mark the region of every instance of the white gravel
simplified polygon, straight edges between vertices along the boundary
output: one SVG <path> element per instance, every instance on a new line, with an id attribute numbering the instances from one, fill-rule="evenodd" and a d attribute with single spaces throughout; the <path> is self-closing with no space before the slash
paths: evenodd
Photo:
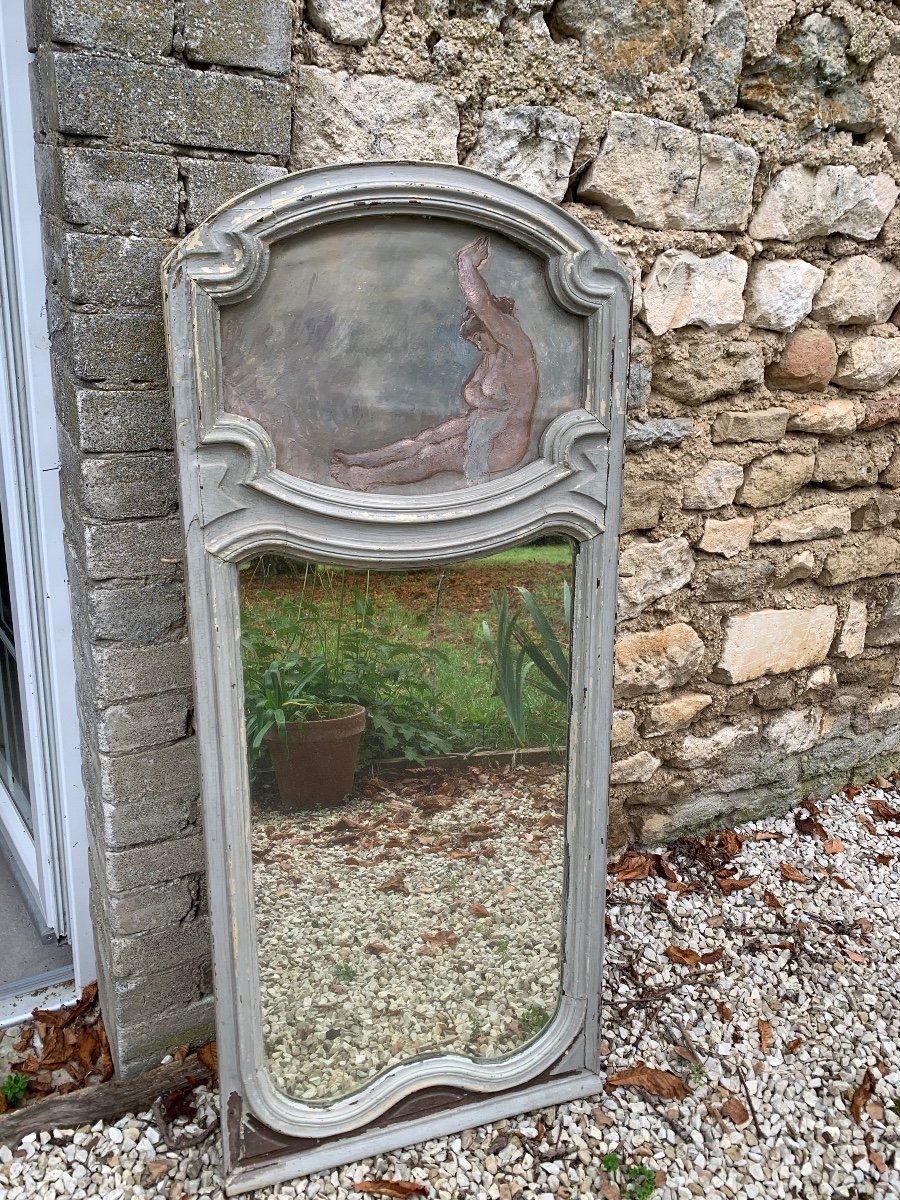
<path id="1" fill-rule="evenodd" d="M 419 769 L 376 790 L 370 783 L 359 800 L 341 809 L 283 815 L 258 810 L 253 823 L 254 887 L 259 937 L 264 1036 L 275 1082 L 289 1094 L 321 1100 L 352 1092 L 389 1065 L 423 1052 L 446 1051 L 493 1059 L 518 1048 L 538 1033 L 558 1003 L 563 877 L 562 834 L 563 774 L 559 767 L 529 766 L 489 773 L 473 768 L 450 775 Z"/>
<path id="2" fill-rule="evenodd" d="M 528 1198 L 615 1196 L 600 1158 L 615 1150 L 625 1166 L 642 1165 L 654 1175 L 660 1200 L 791 1197 L 887 1200 L 900 1194 L 900 970 L 900 823 L 880 818 L 868 806 L 872 799 L 900 807 L 897 790 L 872 788 L 854 798 L 834 797 L 816 814 L 826 837 L 797 831 L 792 817 L 742 827 L 749 839 L 726 865 L 752 884 L 726 896 L 710 873 L 697 869 L 702 890 L 683 895 L 668 888 L 664 875 L 611 887 L 609 913 L 614 932 L 608 949 L 604 1025 L 610 1076 L 642 1063 L 677 1074 L 692 1091 L 684 1100 L 656 1100 L 631 1087 L 462 1134 L 258 1193 L 256 1198 L 351 1197 L 355 1181 L 384 1178 L 421 1181 L 434 1197 Z M 60 1195 L 125 1200 L 154 1196 L 221 1196 L 217 1134 L 181 1154 L 166 1152 L 148 1113 L 89 1131 L 58 1131 L 29 1138 L 15 1152 L 0 1147 L 0 1197 L 19 1200 Z M 664 954 L 670 945 L 723 957 L 693 968 L 673 963 Z M 869 1070 L 874 1092 L 854 1121 L 849 1103 Z M 736 1125 L 722 1108 L 737 1098 L 750 1116 Z M 689 865 L 673 851 L 669 858 L 680 880 L 690 879 Z M 784 878 L 781 863 L 803 873 L 806 883 Z M 751 839 L 762 832 L 785 835 L 783 841 Z"/>

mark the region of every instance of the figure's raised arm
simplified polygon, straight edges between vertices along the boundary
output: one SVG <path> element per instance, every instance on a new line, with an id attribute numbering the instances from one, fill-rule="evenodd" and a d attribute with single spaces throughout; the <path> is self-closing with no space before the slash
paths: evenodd
<path id="1" fill-rule="evenodd" d="M 457 271 L 460 288 L 469 308 L 480 320 L 488 332 L 500 345 L 507 345 L 514 330 L 518 330 L 518 323 L 510 320 L 510 316 L 498 303 L 479 271 L 490 259 L 490 246 L 487 236 L 483 235 L 460 249 L 457 255 Z"/>

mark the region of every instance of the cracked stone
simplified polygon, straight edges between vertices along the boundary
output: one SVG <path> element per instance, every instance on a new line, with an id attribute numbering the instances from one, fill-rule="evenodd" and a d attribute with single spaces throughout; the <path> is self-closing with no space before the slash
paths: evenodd
<path id="1" fill-rule="evenodd" d="M 577 193 L 584 202 L 601 204 L 612 217 L 652 229 L 745 230 L 750 214 L 753 183 L 760 160 L 753 149 L 728 137 L 705 133 L 700 135 L 666 121 L 630 113 L 613 112 L 600 153 L 587 171 Z"/>
<path id="2" fill-rule="evenodd" d="M 848 389 L 874 391 L 884 387 L 900 372 L 900 338 L 881 338 L 865 336 L 855 340 L 841 357 L 833 382 Z"/>
<path id="3" fill-rule="evenodd" d="M 635 617 L 656 600 L 685 586 L 693 575 L 694 561 L 689 544 L 684 537 L 671 537 L 658 542 L 639 542 L 622 550 L 619 557 L 618 590 L 617 610 L 619 619 L 624 620 Z"/>
<path id="4" fill-rule="evenodd" d="M 725 460 L 708 460 L 686 481 L 683 498 L 683 507 L 688 510 L 712 510 L 732 503 L 738 488 L 743 484 L 744 473 L 741 465 Z"/>
<path id="5" fill-rule="evenodd" d="M 850 530 L 851 524 L 850 510 L 840 505 L 821 505 L 790 515 L 779 518 L 755 534 L 753 542 L 768 542 L 777 541 L 783 543 L 815 540 L 843 535 Z"/>
<path id="6" fill-rule="evenodd" d="M 832 265 L 823 285 L 816 296 L 812 308 L 812 315 L 816 320 L 833 325 L 858 325 L 879 324 L 887 321 L 900 300 L 900 269 L 867 255 L 857 255 L 839 260 Z"/>
<path id="7" fill-rule="evenodd" d="M 521 105 L 512 107 L 489 109 L 484 112 L 483 123 L 474 147 L 466 160 L 466 165 L 524 188 L 547 199 L 558 202 L 562 200 L 567 190 L 575 152 L 580 134 L 580 122 L 555 107 Z"/>
<path id="8" fill-rule="evenodd" d="M 750 270 L 745 298 L 746 306 L 745 320 L 755 327 L 784 332 L 793 331 L 802 319 L 812 311 L 814 298 L 825 280 L 825 271 L 801 259 L 754 262 Z"/>
<path id="9" fill-rule="evenodd" d="M 784 168 L 768 187 L 750 223 L 749 235 L 758 240 L 800 241 L 833 233 L 844 233 L 859 240 L 871 240 L 878 236 L 900 193 L 900 188 L 887 173 L 863 177 L 854 166 L 827 166 L 816 168 L 795 164 Z"/>
<path id="10" fill-rule="evenodd" d="M 740 324 L 744 314 L 743 294 L 748 268 L 747 261 L 725 252 L 704 259 L 687 251 L 668 249 L 658 256 L 651 270 L 644 292 L 645 319 L 656 337 L 672 329 L 695 325 L 710 330 L 730 330 Z"/>
<path id="11" fill-rule="evenodd" d="M 738 502 L 754 508 L 761 508 L 784 502 L 812 479 L 815 466 L 814 456 L 795 453 L 774 452 L 750 463 L 745 469 L 744 483 L 737 496 Z"/>
<path id="12" fill-rule="evenodd" d="M 809 609 L 767 609 L 739 614 L 728 618 L 721 658 L 712 676 L 731 685 L 773 674 L 780 674 L 803 669 L 824 662 L 834 636 L 838 609 L 832 605 L 820 605 Z"/>

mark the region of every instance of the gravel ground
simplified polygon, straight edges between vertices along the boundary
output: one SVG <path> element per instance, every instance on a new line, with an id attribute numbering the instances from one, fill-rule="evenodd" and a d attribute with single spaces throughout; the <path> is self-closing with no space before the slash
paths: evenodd
<path id="1" fill-rule="evenodd" d="M 419 1181 L 432 1197 L 614 1197 L 629 1195 L 601 1166 L 601 1157 L 615 1151 L 624 1169 L 642 1166 L 658 1200 L 791 1197 L 887 1200 L 900 1194 L 900 988 L 900 821 L 889 816 L 900 800 L 894 787 L 871 788 L 739 830 L 739 835 L 677 845 L 665 855 L 626 857 L 611 881 L 604 1028 L 610 1085 L 625 1072 L 673 1095 L 669 1100 L 632 1086 L 614 1086 L 602 1096 L 478 1129 L 256 1194 L 257 1198 L 352 1197 L 354 1182 L 383 1178 Z M 222 1195 L 217 1136 L 181 1152 L 166 1150 L 149 1113 L 108 1126 L 33 1136 L 14 1152 L 0 1147 L 0 1195 L 11 1200 L 60 1195 L 118 1200 L 153 1196 Z M 212 1120 L 216 1101 L 203 1093 L 200 1123 Z"/>
<path id="2" fill-rule="evenodd" d="M 529 766 L 497 772 L 417 770 L 377 789 L 370 784 L 358 801 L 341 809 L 285 815 L 259 810 L 253 825 L 254 885 L 259 933 L 264 1036 L 275 1082 L 289 1094 L 321 1100 L 352 1092 L 388 1065 L 427 1051 L 458 1052 L 491 1059 L 517 1049 L 540 1031 L 557 1005 L 563 872 L 562 841 L 563 773 L 558 767 Z"/>

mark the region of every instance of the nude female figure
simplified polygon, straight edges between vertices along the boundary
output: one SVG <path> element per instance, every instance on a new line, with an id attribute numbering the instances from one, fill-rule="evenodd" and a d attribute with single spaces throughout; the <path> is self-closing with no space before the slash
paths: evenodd
<path id="1" fill-rule="evenodd" d="M 516 318 L 514 300 L 492 294 L 480 271 L 490 259 L 490 245 L 485 235 L 464 246 L 457 254 L 457 277 L 467 305 L 459 333 L 479 350 L 483 356 L 461 388 L 466 413 L 380 448 L 355 453 L 334 451 L 330 471 L 334 480 L 358 491 L 381 486 L 419 482 L 443 471 L 463 473 L 470 484 L 484 481 L 489 473 L 514 468 L 527 453 L 539 387 L 538 369 L 533 345 Z"/>

